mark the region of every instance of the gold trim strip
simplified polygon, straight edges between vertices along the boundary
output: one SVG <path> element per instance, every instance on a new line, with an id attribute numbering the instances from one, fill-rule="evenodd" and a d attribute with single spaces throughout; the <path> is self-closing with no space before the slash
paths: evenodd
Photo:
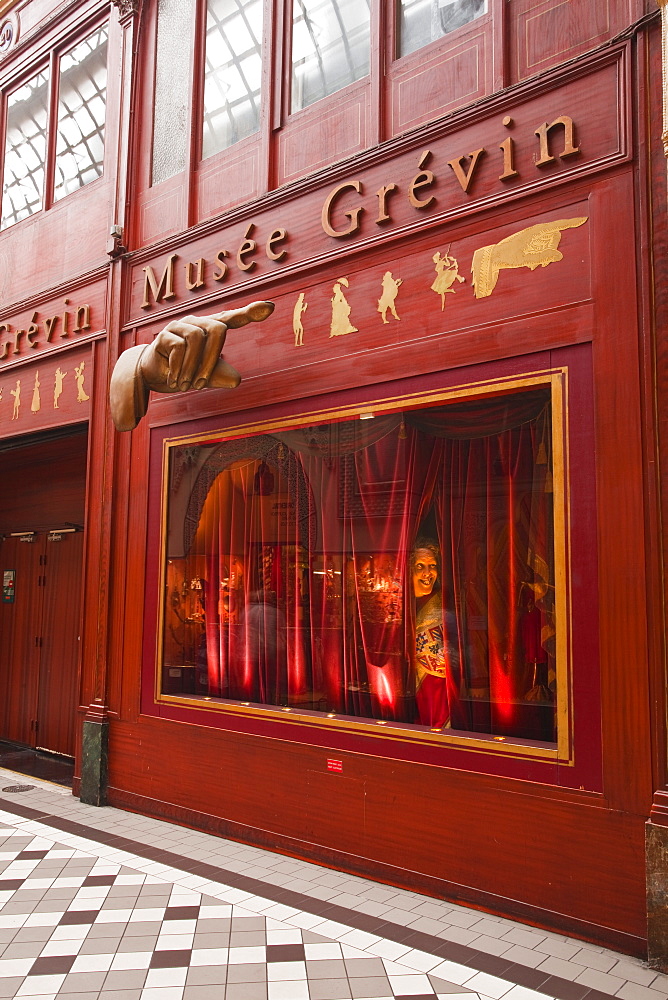
<path id="1" fill-rule="evenodd" d="M 248 434 L 260 434 L 268 431 L 309 425 L 333 417 L 339 421 L 366 414 L 401 409 L 401 404 L 410 401 L 411 408 L 421 408 L 431 403 L 474 396 L 497 395 L 499 387 L 510 392 L 518 388 L 550 383 L 552 374 L 563 369 L 549 369 L 513 379 L 502 378 L 473 383 L 449 389 L 432 390 L 425 393 L 409 394 L 380 400 L 370 403 L 350 405 L 346 407 L 334 407 L 312 411 L 305 415 L 296 415 L 283 418 L 238 425 L 218 431 L 163 439 L 170 447 L 184 444 L 213 442 L 242 437 Z"/>

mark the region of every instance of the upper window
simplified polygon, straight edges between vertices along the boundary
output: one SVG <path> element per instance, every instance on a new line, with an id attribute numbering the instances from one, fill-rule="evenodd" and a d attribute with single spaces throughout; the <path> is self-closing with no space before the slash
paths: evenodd
<path id="1" fill-rule="evenodd" d="M 103 169 L 107 64 L 107 26 L 98 29 L 58 57 L 54 56 L 50 66 L 42 69 L 6 96 L 6 129 L 3 165 L 3 189 L 0 228 L 7 228 L 100 176 Z M 50 82 L 57 88 L 56 113 L 49 122 Z"/>
<path id="2" fill-rule="evenodd" d="M 206 50 L 205 59 L 202 158 L 208 157 L 259 130 L 262 69 L 263 0 L 209 0 L 207 4 Z"/>
<path id="3" fill-rule="evenodd" d="M 151 184 L 159 183 L 185 170 L 189 160 L 202 161 L 261 131 L 264 107 L 281 108 L 283 116 L 296 113 L 370 75 L 371 69 L 371 30 L 373 12 L 385 0 L 278 0 L 270 5 L 264 0 L 157 0 L 157 29 Z M 395 23 L 385 39 L 379 39 L 381 50 L 394 35 L 398 39 L 396 56 L 403 56 L 471 22 L 487 11 L 488 0 L 395 0 Z M 284 40 L 273 31 L 280 57 L 275 60 L 281 71 L 268 72 L 262 38 L 270 36 L 264 18 L 283 7 L 278 23 L 287 25 Z"/>
<path id="4" fill-rule="evenodd" d="M 564 592 L 564 543 L 556 512 L 563 504 L 563 462 L 558 444 L 562 429 L 552 430 L 552 389 L 545 383 L 490 398 L 457 397 L 361 418 L 285 426 L 251 436 L 175 442 L 168 448 L 169 476 L 160 661 L 160 695 L 218 701 L 339 719 L 344 725 L 355 720 L 468 739 L 521 740 L 556 745 L 559 709 L 567 704 Z"/>
<path id="5" fill-rule="evenodd" d="M 370 63 L 370 0 L 294 0 L 292 32 L 292 88 L 291 111 L 297 111 L 367 75 Z"/>
<path id="6" fill-rule="evenodd" d="M 398 0 L 400 13 L 399 36 L 399 55 L 404 56 L 457 29 L 472 21 L 487 12 L 487 0 Z"/>

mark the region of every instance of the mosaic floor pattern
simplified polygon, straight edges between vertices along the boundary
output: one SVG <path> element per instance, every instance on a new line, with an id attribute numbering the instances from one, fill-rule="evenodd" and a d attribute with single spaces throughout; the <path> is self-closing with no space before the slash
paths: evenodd
<path id="1" fill-rule="evenodd" d="M 40 1000 L 287 1000 L 502 1000 L 545 1000 L 547 995 L 502 979 L 310 913 L 221 884 L 4 812 L 0 812 L 0 998 L 31 997 Z"/>

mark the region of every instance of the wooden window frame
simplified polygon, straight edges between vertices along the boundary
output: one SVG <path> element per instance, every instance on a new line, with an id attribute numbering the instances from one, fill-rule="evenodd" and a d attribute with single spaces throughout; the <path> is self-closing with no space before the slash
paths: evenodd
<path id="1" fill-rule="evenodd" d="M 195 721 L 201 713 L 211 713 L 219 720 L 212 724 L 224 728 L 234 719 L 245 718 L 251 726 L 269 722 L 289 727 L 297 726 L 336 735 L 355 734 L 452 751 L 471 751 L 497 757 L 575 766 L 572 704 L 573 660 L 571 633 L 570 480 L 568 446 L 569 427 L 568 394 L 569 369 L 564 367 L 458 385 L 437 390 L 323 410 L 287 417 L 268 417 L 259 424 L 231 423 L 230 427 L 171 436 L 169 427 L 161 437 L 160 534 L 156 592 L 147 591 L 147 604 L 157 613 L 156 630 L 147 630 L 143 712 L 150 714 L 168 706 L 180 713 L 179 718 Z M 358 418 L 362 413 L 381 413 L 456 401 L 486 399 L 510 392 L 516 393 L 540 387 L 549 388 L 552 411 L 551 451 L 554 457 L 554 492 L 555 572 L 558 583 L 557 606 L 557 698 L 556 702 L 557 740 L 552 744 L 524 738 L 448 730 L 431 731 L 416 725 L 322 712 L 199 695 L 169 694 L 162 689 L 163 671 L 162 656 L 166 592 L 164 574 L 167 556 L 170 454 L 173 448 L 222 442 L 286 428 Z"/>
<path id="2" fill-rule="evenodd" d="M 60 87 L 60 65 L 62 57 L 96 30 L 106 25 L 109 31 L 110 25 L 108 12 L 101 16 L 99 13 L 77 26 L 76 32 L 68 34 L 60 40 L 47 53 L 36 54 L 27 67 L 22 59 L 17 72 L 7 77 L 0 86 L 0 192 L 4 201 L 4 175 L 6 148 L 7 107 L 8 97 L 38 73 L 42 71 L 48 71 L 48 89 L 46 143 L 42 197 L 40 208 L 26 217 L 0 229 L 0 237 L 22 223 L 40 214 L 50 212 L 56 205 L 67 201 L 69 197 L 103 180 L 108 168 L 108 157 L 110 148 L 108 122 L 105 114 L 105 129 L 103 167 L 100 176 L 59 198 L 55 198 L 56 149 L 58 133 L 58 118 Z M 107 58 L 107 80 L 105 108 L 109 106 L 109 52 Z"/>

